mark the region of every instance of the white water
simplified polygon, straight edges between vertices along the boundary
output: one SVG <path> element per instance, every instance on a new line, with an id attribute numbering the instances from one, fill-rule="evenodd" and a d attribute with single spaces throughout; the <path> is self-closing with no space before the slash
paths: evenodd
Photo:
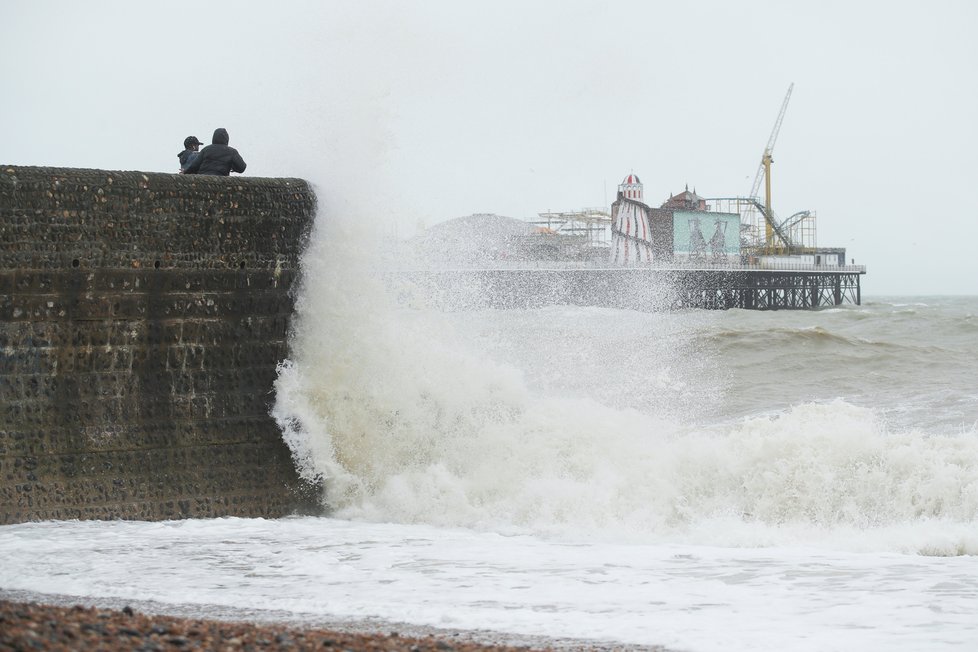
<path id="1" fill-rule="evenodd" d="M 320 233 L 307 259 L 307 282 L 294 343 L 294 361 L 281 370 L 276 411 L 306 477 L 326 479 L 328 505 L 336 516 L 359 520 L 417 523 L 574 540 L 748 546 L 822 543 L 847 550 L 873 550 L 945 555 L 978 554 L 978 440 L 973 420 L 943 432 L 929 426 L 942 410 L 939 405 L 918 422 L 891 428 L 885 418 L 925 390 L 923 378 L 888 372 L 884 361 L 842 359 L 838 351 L 849 348 L 848 339 L 817 329 L 790 330 L 798 314 L 751 313 L 764 322 L 754 328 L 797 334 L 778 341 L 783 355 L 772 360 L 748 347 L 715 342 L 720 330 L 728 340 L 744 323 L 743 312 L 661 314 L 562 306 L 531 310 L 443 313 L 424 309 L 423 295 L 405 305 L 394 305 L 377 279 L 329 243 L 356 238 L 356 233 Z M 860 310 L 803 314 L 833 330 L 864 321 Z M 779 408 L 780 393 L 817 396 L 845 384 L 847 394 Z M 962 368 L 931 376 L 934 384 L 973 382 L 973 359 Z M 917 334 L 910 323 L 903 332 L 887 334 L 886 346 L 899 349 Z M 963 413 L 978 418 L 978 391 L 974 391 Z M 834 356 L 847 365 L 843 368 L 823 363 Z M 745 403 L 756 406 L 746 417 L 738 415 Z M 938 358 L 937 346 L 925 352 L 926 359 Z M 862 348 L 881 347 L 879 342 L 863 341 Z M 941 343 L 941 333 L 930 332 L 932 342 Z"/>

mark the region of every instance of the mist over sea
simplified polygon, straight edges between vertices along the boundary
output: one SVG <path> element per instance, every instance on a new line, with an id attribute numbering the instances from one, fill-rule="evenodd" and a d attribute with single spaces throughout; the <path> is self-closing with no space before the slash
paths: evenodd
<path id="1" fill-rule="evenodd" d="M 320 225 L 306 258 L 290 359 L 281 367 L 274 413 L 304 475 L 324 483 L 324 517 L 146 523 L 41 523 L 0 527 L 0 588 L 108 601 L 150 601 L 158 607 L 224 617 L 234 613 L 312 623 L 366 620 L 459 630 L 490 629 L 516 636 L 690 650 L 969 650 L 978 648 L 978 357 L 978 297 L 868 297 L 862 305 L 808 312 L 692 311 L 659 313 L 558 305 L 529 310 L 442 311 L 431 307 L 423 291 L 384 280 L 358 248 L 332 245 L 357 236 Z"/>

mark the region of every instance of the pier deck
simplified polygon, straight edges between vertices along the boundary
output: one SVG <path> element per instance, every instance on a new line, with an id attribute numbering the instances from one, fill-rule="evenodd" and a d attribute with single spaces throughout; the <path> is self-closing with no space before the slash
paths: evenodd
<path id="1" fill-rule="evenodd" d="M 642 310 L 707 309 L 806 310 L 843 305 L 861 305 L 860 276 L 866 272 L 864 266 L 769 265 L 673 264 L 666 266 L 619 267 L 573 262 L 514 263 L 486 266 L 396 270 L 393 274 L 421 288 L 434 304 L 445 309 L 528 308 L 558 304 L 589 305 Z"/>

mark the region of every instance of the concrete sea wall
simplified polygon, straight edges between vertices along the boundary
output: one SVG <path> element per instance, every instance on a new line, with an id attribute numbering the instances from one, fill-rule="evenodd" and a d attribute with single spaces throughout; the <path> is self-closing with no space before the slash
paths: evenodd
<path id="1" fill-rule="evenodd" d="M 189 176 L 154 173 L 0 166 L 0 524 L 49 519 L 160 519 L 235 515 L 277 517 L 313 506 L 316 490 L 301 483 L 277 426 L 268 414 L 277 364 L 285 357 L 300 256 L 314 218 L 316 198 L 307 182 L 297 179 Z"/>

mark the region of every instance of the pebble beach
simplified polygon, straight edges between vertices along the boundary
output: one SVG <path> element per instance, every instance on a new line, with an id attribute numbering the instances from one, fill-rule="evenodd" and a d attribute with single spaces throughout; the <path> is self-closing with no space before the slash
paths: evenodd
<path id="1" fill-rule="evenodd" d="M 263 650 L 322 650 L 432 652 L 528 651 L 535 648 L 525 646 L 489 645 L 462 640 L 450 640 L 434 635 L 419 637 L 402 635 L 394 631 L 383 633 L 355 633 L 291 626 L 219 621 L 143 614 L 128 607 L 118 610 L 80 606 L 55 606 L 30 602 L 0 601 L 0 651 L 56 650 L 146 651 L 169 650 Z"/>

